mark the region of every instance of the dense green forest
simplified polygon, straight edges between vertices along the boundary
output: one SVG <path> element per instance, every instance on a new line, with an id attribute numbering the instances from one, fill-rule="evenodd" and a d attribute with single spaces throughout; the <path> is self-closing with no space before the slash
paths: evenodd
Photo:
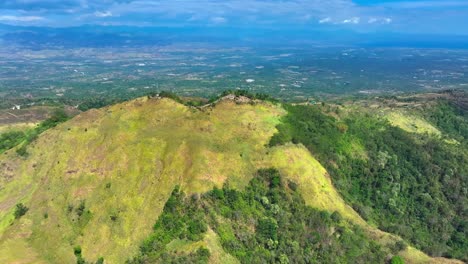
<path id="1" fill-rule="evenodd" d="M 153 234 L 140 246 L 140 254 L 127 263 L 207 263 L 210 251 L 202 246 L 193 252 L 184 254 L 167 252 L 167 245 L 172 241 L 178 239 L 195 242 L 203 239 L 206 232 L 209 228 L 219 235 L 223 249 L 243 263 L 384 263 L 387 257 L 406 246 L 400 242 L 391 249 L 384 249 L 368 238 L 360 228 L 344 220 L 337 212 L 331 213 L 315 209 L 306 205 L 294 182 L 286 182 L 275 169 L 264 169 L 259 171 L 243 192 L 231 188 L 226 183 L 222 189 L 216 188 L 209 192 L 201 195 L 186 196 L 177 186 L 167 202 L 162 213 L 154 227 Z M 400 259 L 394 255 L 394 260 Z"/>
<path id="2" fill-rule="evenodd" d="M 447 135 L 457 140 L 462 143 L 467 143 L 468 139 L 468 111 L 459 106 L 458 107 L 448 101 L 442 101 L 435 107 L 430 108 L 425 111 L 425 116 L 430 120 L 440 129 Z"/>
<path id="3" fill-rule="evenodd" d="M 425 114 L 431 122 L 442 130 L 446 137 L 456 139 L 458 143 L 449 143 L 435 136 L 414 134 L 392 126 L 386 120 L 367 113 L 355 111 L 340 118 L 336 117 L 339 112 L 338 108 L 332 109 L 328 106 L 302 106 L 285 105 L 288 113 L 278 127 L 279 132 L 271 139 L 270 145 L 282 144 L 290 141 L 303 144 L 313 153 L 328 170 L 335 185 L 345 199 L 366 220 L 377 225 L 380 229 L 400 235 L 412 244 L 433 256 L 443 256 L 468 260 L 467 196 L 468 188 L 468 154 L 467 141 L 468 123 L 463 110 L 447 102 L 441 102 L 424 110 Z"/>

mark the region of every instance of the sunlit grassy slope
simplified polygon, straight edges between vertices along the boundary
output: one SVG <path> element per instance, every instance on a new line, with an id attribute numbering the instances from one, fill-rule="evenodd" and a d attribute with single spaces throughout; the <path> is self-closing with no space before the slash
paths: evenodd
<path id="1" fill-rule="evenodd" d="M 386 114 L 387 118 L 392 125 L 399 127 L 404 130 L 408 132 L 424 134 L 426 133 L 432 135 L 439 136 L 442 134 L 439 130 L 422 118 L 415 115 L 412 115 L 403 111 L 391 111 Z"/>
<path id="2" fill-rule="evenodd" d="M 279 118 L 284 112 L 280 107 L 262 103 L 255 105 L 246 104 L 238 105 L 229 101 L 221 102 L 212 109 L 201 111 L 192 109 L 167 99 L 149 99 L 143 98 L 107 108 L 89 111 L 58 127 L 45 133 L 29 148 L 30 156 L 24 160 L 12 161 L 13 151 L 1 159 L 9 161 L 1 167 L 14 179 L 8 182 L 3 179 L 0 195 L 0 230 L 5 233 L 1 236 L 0 263 L 7 263 L 15 260 L 69 263 L 74 262 L 73 245 L 82 245 L 84 258 L 94 261 L 103 255 L 108 263 L 126 259 L 136 252 L 140 242 L 148 235 L 174 186 L 179 183 L 187 192 L 204 192 L 216 185 L 220 187 L 228 177 L 233 185 L 240 187 L 246 184 L 256 170 L 255 163 L 264 156 L 266 144 L 275 131 Z M 21 200 L 31 208 L 28 213 L 18 221 L 13 221 L 13 206 Z M 85 201 L 85 208 L 91 212 L 78 217 L 76 211 L 81 201 Z M 117 216 L 113 221 L 110 216 Z"/>
<path id="3" fill-rule="evenodd" d="M 29 148 L 30 155 L 24 159 L 17 159 L 13 150 L 0 158 L 0 263 L 74 263 L 73 247 L 80 244 L 85 260 L 95 261 L 102 255 L 108 263 L 121 263 L 135 254 L 141 241 L 148 236 L 174 186 L 178 184 L 188 193 L 209 191 L 215 184 L 219 187 L 228 180 L 231 186 L 238 188 L 244 187 L 260 167 L 277 167 L 285 177 L 298 183 L 307 204 L 322 209 L 339 212 L 350 221 L 363 227 L 382 244 L 393 243 L 398 239 L 367 225 L 351 207 L 347 206 L 334 188 L 324 168 L 304 147 L 291 144 L 273 148 L 266 147 L 284 111 L 281 107 L 267 103 L 247 104 L 237 104 L 231 101 L 222 101 L 212 108 L 206 108 L 202 111 L 190 108 L 167 99 L 152 99 L 142 98 L 106 108 L 88 111 L 61 125 L 44 133 Z M 211 262 L 216 263 L 237 263 L 234 258 L 223 251 L 215 232 L 209 231 L 201 243 L 212 251 Z M 432 259 L 412 248 L 402 254 L 411 263 L 426 262 Z M 172 241 L 168 249 L 189 251 L 200 246 L 180 241 Z M 15 221 L 13 215 L 14 207 L 20 201 L 31 209 L 20 219 Z M 85 206 L 84 213 L 79 216 L 78 209 L 83 202 Z"/>

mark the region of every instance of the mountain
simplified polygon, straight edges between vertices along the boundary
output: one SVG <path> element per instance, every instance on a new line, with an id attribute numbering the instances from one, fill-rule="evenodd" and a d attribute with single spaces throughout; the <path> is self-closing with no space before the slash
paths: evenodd
<path id="1" fill-rule="evenodd" d="M 0 24 L 0 39 L 6 46 L 20 47 L 33 49 L 68 48 L 136 47 L 149 46 L 163 46 L 184 43 L 203 43 L 207 45 L 219 45 L 228 47 L 239 46 L 285 47 L 285 41 L 291 47 L 306 46 L 304 47 L 317 46 L 377 47 L 439 48 L 460 49 L 468 49 L 468 43 L 466 35 L 436 34 L 407 34 L 391 32 L 357 32 L 352 30 L 338 29 L 311 29 L 307 27 L 283 28 L 256 27 L 214 26 L 176 26 L 160 27 L 116 26 L 86 25 L 71 27 L 56 27 L 16 26 Z"/>
<path id="2" fill-rule="evenodd" d="M 363 179 L 340 179 L 349 154 L 361 162 L 367 161 L 371 170 L 374 150 L 358 138 L 355 129 L 368 127 L 375 135 L 368 138 L 370 143 L 384 130 L 419 141 L 437 140 L 436 146 L 448 147 L 446 158 L 454 163 L 451 180 L 462 180 L 464 156 L 450 157 L 452 148 L 461 147 L 466 152 L 464 139 L 459 135 L 463 128 L 453 129 L 451 121 L 421 115 L 419 109 L 409 113 L 408 106 L 420 107 L 419 99 L 404 99 L 408 104 L 397 111 L 389 107 L 390 101 L 365 101 L 370 104 L 379 104 L 381 117 L 368 112 L 366 120 L 354 115 L 364 109 L 361 102 L 351 104 L 283 105 L 242 96 L 228 95 L 207 106 L 192 107 L 168 98 L 146 97 L 98 109 L 91 109 L 43 133 L 27 147 L 27 154 L 20 156 L 12 148 L 0 157 L 0 263 L 125 263 L 151 263 L 159 261 L 209 263 L 288 262 L 300 262 L 304 259 L 314 259 L 319 262 L 353 261 L 357 262 L 428 263 L 462 263 L 454 259 L 431 257 L 414 247 L 417 236 L 402 237 L 379 230 L 377 226 L 387 227 L 388 232 L 403 234 L 388 227 L 385 221 L 376 215 L 389 213 L 376 199 L 374 210 L 366 209 L 360 195 L 345 186 L 346 180 L 367 184 Z M 418 117 L 418 127 L 434 127 L 440 134 L 421 132 L 411 123 L 404 127 L 384 121 L 408 117 Z M 449 243 L 454 249 L 447 257 L 466 257 L 456 249 L 456 243 L 466 243 L 466 238 L 449 238 L 439 243 Z M 380 161 L 385 160 L 382 170 L 399 155 L 388 149 L 377 156 Z M 456 222 L 452 215 L 464 209 L 448 207 L 444 209 L 452 218 L 447 218 L 450 226 Z M 450 197 L 436 197 L 440 190 L 428 189 L 428 193 L 445 205 Z M 377 180 L 369 193 L 387 190 Z M 439 111 L 453 111 L 433 102 L 430 107 Z M 402 171 L 400 180 L 404 185 L 411 176 Z M 464 120 L 460 113 L 453 112 L 453 120 Z M 412 194 L 401 189 L 401 198 Z M 422 185 L 426 182 L 422 179 L 412 183 Z M 382 123 L 371 123 L 373 116 Z M 367 121 L 353 126 L 359 120 Z M 403 221 L 401 216 L 392 220 Z M 463 203 L 466 195 L 460 194 Z M 461 235 L 451 229 L 451 234 Z M 394 200 L 400 206 L 397 195 Z M 430 207 L 430 201 L 423 200 Z"/>

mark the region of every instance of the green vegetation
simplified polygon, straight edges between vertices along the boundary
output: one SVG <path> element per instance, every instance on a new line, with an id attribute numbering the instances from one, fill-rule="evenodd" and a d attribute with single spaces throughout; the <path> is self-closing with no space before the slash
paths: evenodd
<path id="1" fill-rule="evenodd" d="M 306 205 L 294 182 L 287 181 L 274 169 L 261 169 L 243 192 L 231 188 L 226 183 L 222 189 L 216 188 L 200 196 L 194 195 L 188 197 L 176 187 L 167 202 L 162 213 L 154 227 L 153 233 L 142 244 L 139 255 L 129 262 L 134 263 L 175 263 L 182 257 L 167 251 L 168 245 L 172 240 L 201 241 L 209 226 L 219 236 L 223 249 L 244 263 L 384 263 L 386 252 L 378 245 L 369 239 L 360 228 L 344 221 L 338 213 L 333 214 L 315 209 Z M 200 249 L 182 256 L 185 260 L 190 259 L 190 263 L 206 263 L 210 254 L 206 249 Z"/>
<path id="2" fill-rule="evenodd" d="M 81 246 L 75 246 L 73 249 L 74 254 L 76 258 L 76 264 L 93 264 L 93 262 L 89 262 L 84 259 L 82 255 L 82 250 Z M 104 259 L 105 258 L 101 257 L 94 263 L 97 264 L 102 264 L 104 263 Z"/>
<path id="3" fill-rule="evenodd" d="M 426 117 L 448 136 L 453 138 L 460 142 L 468 142 L 468 111 L 456 106 L 449 101 L 441 101 L 436 107 L 432 107 L 429 111 L 425 111 Z"/>
<path id="4" fill-rule="evenodd" d="M 23 144 L 16 151 L 18 155 L 23 156 L 27 156 L 27 145 L 36 139 L 38 135 L 51 128 L 69 119 L 69 118 L 63 109 L 58 109 L 53 113 L 51 117 L 40 123 L 36 128 L 28 130 L 24 132 L 18 131 L 13 131 L 5 133 L 0 135 L 0 154 L 18 145 Z"/>
<path id="5" fill-rule="evenodd" d="M 208 99 L 207 103 L 212 103 L 225 96 L 231 94 L 238 96 L 244 96 L 250 99 L 254 100 L 259 100 L 268 101 L 276 103 L 278 100 L 271 96 L 267 94 L 263 93 L 253 93 L 246 90 L 239 90 L 226 90 L 219 94 Z M 114 104 L 122 102 L 129 99 L 128 97 L 115 98 L 113 97 L 94 97 L 96 98 L 91 98 L 84 101 L 79 104 L 78 109 L 82 111 L 86 111 L 90 109 L 96 108 L 100 108 Z M 204 105 L 206 101 L 198 100 L 184 100 L 174 92 L 164 90 L 159 92 L 153 91 L 145 94 L 149 98 L 153 98 L 157 96 L 161 98 L 168 98 L 174 100 L 174 101 L 187 106 L 191 106 L 198 107 Z"/>
<path id="6" fill-rule="evenodd" d="M 221 242 L 226 251 L 236 257 L 243 263 L 328 263 L 383 263 L 385 254 L 382 248 L 368 238 L 360 228 L 342 220 L 337 213 L 331 214 L 306 205 L 294 182 L 285 180 L 276 169 L 261 169 L 250 182 L 245 191 L 239 191 L 232 189 L 226 184 L 223 189 L 224 199 L 212 192 L 209 196 L 208 203 L 212 209 L 210 218 L 213 228 L 221 238 Z M 332 252 L 341 252 L 336 255 Z"/>
<path id="7" fill-rule="evenodd" d="M 183 103 L 181 98 L 176 94 L 172 92 L 166 91 L 163 91 L 159 92 L 159 97 L 164 98 L 168 98 L 173 100 L 179 103 Z"/>
<path id="8" fill-rule="evenodd" d="M 82 250 L 80 246 L 75 246 L 74 249 L 74 255 L 76 256 L 77 260 L 77 264 L 85 264 L 85 261 L 82 256 Z"/>
<path id="9" fill-rule="evenodd" d="M 393 256 L 390 262 L 390 264 L 403 264 L 405 263 L 401 257 L 399 256 Z"/>
<path id="10" fill-rule="evenodd" d="M 78 109 L 82 111 L 86 111 L 90 109 L 101 108 L 110 105 L 118 103 L 125 101 L 125 99 L 124 98 L 104 97 L 93 97 L 95 98 L 90 98 L 85 100 L 78 105 Z"/>
<path id="11" fill-rule="evenodd" d="M 12 131 L 1 134 L 0 135 L 0 153 L 2 153 L 9 149 L 13 148 L 13 147 L 18 145 L 25 140 L 26 136 L 24 132 L 18 131 Z"/>
<path id="12" fill-rule="evenodd" d="M 232 94 L 236 96 L 243 96 L 253 100 L 258 100 L 267 101 L 275 103 L 279 101 L 278 100 L 268 94 L 262 93 L 253 93 L 249 91 L 240 89 L 241 90 L 235 89 L 237 90 L 226 90 L 222 92 L 219 96 L 211 98 L 209 102 L 213 102 L 221 98 L 230 94 Z"/>
<path id="13" fill-rule="evenodd" d="M 195 252 L 191 252 L 182 256 L 178 256 L 166 252 L 165 250 L 168 244 L 175 239 L 179 239 L 191 241 L 199 241 L 203 239 L 203 235 L 207 230 L 207 226 L 203 211 L 195 199 L 187 199 L 188 203 L 184 205 L 185 195 L 177 185 L 165 205 L 162 213 L 154 227 L 154 230 L 150 237 L 144 241 L 140 248 L 140 255 L 127 262 L 132 263 L 198 263 L 207 263 L 210 253 L 206 248 L 201 247 Z"/>
<path id="14" fill-rule="evenodd" d="M 467 260 L 466 248 L 468 248 L 466 206 L 468 202 L 466 193 L 468 180 L 468 149 L 448 144 L 436 137 L 408 133 L 397 127 L 391 126 L 387 121 L 368 114 L 358 113 L 350 113 L 346 118 L 339 120 L 325 112 L 328 107 L 292 106 L 286 106 L 288 113 L 278 127 L 279 133 L 272 138 L 270 144 L 275 145 L 291 142 L 304 144 L 319 160 L 327 169 L 341 194 L 365 220 L 378 225 L 380 229 L 399 235 L 431 255 L 457 258 Z M 459 140 L 463 140 L 467 121 L 455 112 L 446 107 L 434 107 L 432 111 L 433 122 L 441 125 L 441 130 L 448 131 Z M 466 146 L 466 140 L 462 145 Z"/>
<path id="15" fill-rule="evenodd" d="M 14 215 L 15 219 L 19 219 L 22 216 L 26 214 L 29 209 L 29 208 L 24 205 L 23 203 L 19 203 L 18 205 L 17 203 L 15 208 Z"/>
<path id="16" fill-rule="evenodd" d="M 387 112 L 386 116 L 392 125 L 399 127 L 404 130 L 408 132 L 423 134 L 429 134 L 432 136 L 440 136 L 441 132 L 429 123 L 420 117 L 416 115 L 410 114 L 406 111 L 392 111 L 388 113 Z"/>
<path id="17" fill-rule="evenodd" d="M 96 109 L 115 104 L 123 102 L 130 99 L 136 95 L 132 96 L 128 95 L 121 97 L 117 98 L 113 97 L 96 97 L 87 99 L 78 105 L 78 109 L 82 111 L 86 111 L 90 109 Z M 163 91 L 158 92 L 154 91 L 144 94 L 149 98 L 153 98 L 157 96 L 164 98 L 168 98 L 173 100 L 179 103 L 184 104 L 190 106 L 200 106 L 201 102 L 194 100 L 189 101 L 185 102 L 175 93 L 168 91 Z"/>
<path id="18" fill-rule="evenodd" d="M 265 155 L 266 146 L 284 110 L 280 107 L 265 103 L 252 104 L 237 104 L 231 101 L 221 102 L 205 110 L 195 110 L 165 98 L 159 99 L 144 97 L 139 99 L 108 107 L 85 112 L 62 125 L 48 131 L 37 138 L 33 147 L 28 148 L 29 155 L 23 159 L 10 159 L 11 155 L 0 155 L 8 181 L 2 183 L 0 195 L 0 262 L 9 263 L 21 260 L 25 262 L 38 262 L 42 259 L 51 263 L 75 261 L 71 245 L 81 245 L 84 259 L 95 261 L 103 255 L 108 263 L 117 263 L 136 254 L 140 241 L 147 237 L 163 208 L 175 185 L 179 184 L 185 190 L 202 193 L 212 189 L 213 185 L 220 186 L 229 178 L 232 182 L 233 187 L 245 186 L 256 170 L 257 164 Z M 12 225 L 14 205 L 22 201 L 30 207 L 24 221 L 31 224 L 23 227 L 31 235 L 21 236 L 14 232 L 23 232 L 18 225 Z M 206 242 L 193 248 L 205 247 L 212 251 L 212 258 L 219 258 L 227 254 L 219 254 L 221 247 L 215 234 L 209 230 L 207 234 L 213 234 Z M 78 216 L 81 201 L 85 201 L 82 217 Z M 48 212 L 48 218 L 44 221 L 44 212 Z"/>
<path id="19" fill-rule="evenodd" d="M 451 155 L 463 144 L 446 144 L 440 139 L 402 131 L 371 115 L 355 114 L 345 107 L 335 108 L 329 105 L 308 107 L 286 106 L 289 114 L 279 104 L 263 103 L 237 103 L 232 100 L 222 100 L 210 107 L 195 109 L 166 98 L 158 99 L 146 96 L 138 99 L 84 113 L 38 137 L 25 159 L 11 158 L 13 153 L 0 156 L 2 173 L 0 199 L 0 263 L 14 263 L 100 261 L 103 255 L 108 263 L 130 262 L 215 263 L 263 262 L 300 263 L 306 258 L 321 263 L 382 263 L 396 254 L 409 263 L 430 262 L 431 258 L 410 246 L 399 238 L 378 230 L 375 225 L 391 230 L 392 225 L 409 225 L 412 232 L 422 230 L 424 244 L 432 239 L 436 244 L 447 237 L 436 228 L 433 235 L 417 225 L 437 226 L 445 200 L 434 195 L 439 188 L 432 178 L 424 179 L 427 171 L 416 173 L 424 166 L 437 173 L 453 167 L 453 176 L 446 178 L 459 185 L 449 194 L 462 200 L 448 206 L 449 226 L 464 218 L 462 207 L 464 182 L 457 178 L 464 173 L 462 155 L 456 162 Z M 15 203 L 26 203 L 30 209 L 18 222 L 14 220 Z M 453 256 L 463 248 L 457 241 L 464 241 L 463 233 L 458 232 L 458 240 L 449 238 Z M 412 169 L 405 155 L 424 155 L 420 164 Z M 407 215 L 408 220 L 395 210 L 387 212 L 390 201 L 391 197 Z M 408 232 L 407 243 L 421 247 L 417 242 L 422 236 Z M 280 132 L 271 141 L 272 146 L 287 142 L 304 143 L 307 147 L 291 144 L 269 147 L 268 143 L 278 127 Z M 393 149 L 399 146 L 385 142 L 393 138 L 403 146 L 404 154 Z M 433 218 L 420 214 L 430 210 L 428 200 L 437 212 Z M 435 149 L 436 155 L 425 151 L 428 146 L 447 149 L 451 154 Z M 423 189 L 434 199 L 421 201 L 426 195 L 412 199 Z M 397 171 L 403 180 L 415 175 L 417 179 L 407 183 L 390 173 Z M 445 155 L 447 163 L 432 163 L 437 155 Z M 352 204 L 371 224 L 366 223 L 348 204 Z M 73 245 L 80 245 L 80 254 L 73 254 Z M 333 186 L 339 186 L 346 203 Z M 465 230 L 461 223 L 456 230 Z M 397 190 L 396 183 L 405 184 Z M 421 220 L 415 221 L 417 213 Z"/>

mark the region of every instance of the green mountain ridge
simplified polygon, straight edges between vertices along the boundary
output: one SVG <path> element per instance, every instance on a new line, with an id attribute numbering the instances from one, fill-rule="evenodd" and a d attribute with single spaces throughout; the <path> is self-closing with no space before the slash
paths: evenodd
<path id="1" fill-rule="evenodd" d="M 369 224 L 348 203 L 354 195 L 338 185 L 340 193 L 335 188 L 336 174 L 328 174 L 327 169 L 332 170 L 333 159 L 323 165 L 314 157 L 322 161 L 327 157 L 322 155 L 332 148 L 325 146 L 323 152 L 294 134 L 288 118 L 294 111 L 279 104 L 259 101 L 239 102 L 232 100 L 222 100 L 202 109 L 186 106 L 170 99 L 145 97 L 111 106 L 87 111 L 41 134 L 28 148 L 28 157 L 18 157 L 13 149 L 0 157 L 0 263 L 74 263 L 78 261 L 98 261 L 102 257 L 105 263 L 123 263 L 141 255 L 141 261 L 151 263 L 164 257 L 171 261 L 244 262 L 253 261 L 241 253 L 249 250 L 250 244 L 241 244 L 244 250 L 234 250 L 227 245 L 236 242 L 236 237 L 249 231 L 263 230 L 255 222 L 274 223 L 270 207 L 261 204 L 262 196 L 272 199 L 267 189 L 262 189 L 266 194 L 243 205 L 224 204 L 223 199 L 213 200 L 213 190 L 222 190 L 240 197 L 262 191 L 259 184 L 252 184 L 261 172 L 270 169 L 281 179 L 282 187 L 297 185 L 297 189 L 274 189 L 287 200 L 274 202 L 287 214 L 295 206 L 287 199 L 299 199 L 297 205 L 303 211 L 314 210 L 328 212 L 323 221 L 342 231 L 330 237 L 329 253 L 339 249 L 339 255 L 359 258 L 362 254 L 344 246 L 359 237 L 372 247 L 371 253 L 384 263 L 397 254 L 408 263 L 459 263 L 455 260 L 430 257 L 410 246 L 406 247 L 399 237 L 378 230 L 375 223 Z M 192 203 L 189 198 L 177 200 L 178 216 L 194 214 L 199 215 L 199 222 L 182 224 L 192 231 L 188 235 L 179 229 L 168 235 L 170 228 L 158 229 L 158 224 L 175 211 L 167 208 L 178 187 L 188 197 L 205 197 Z M 280 221 L 278 227 L 279 233 L 258 231 L 259 238 L 272 239 L 269 252 L 261 251 L 273 261 L 294 261 L 295 252 L 279 253 L 290 236 Z M 348 153 L 366 155 L 367 148 L 356 137 L 346 143 Z M 165 237 L 164 247 L 156 251 L 142 247 L 152 237 Z M 20 202 L 29 209 L 15 220 L 15 209 Z M 212 213 L 190 209 L 190 205 L 211 208 Z M 225 211 L 215 210 L 239 210 L 238 220 Z M 239 219 L 247 219 L 253 223 L 249 226 L 239 225 Z M 349 234 L 349 240 L 336 238 L 338 234 Z M 155 259 L 143 257 L 150 252 Z M 227 230 L 220 231 L 223 221 Z M 320 222 L 307 228 L 318 228 Z M 289 126 L 287 134 L 282 126 Z M 368 220 L 379 221 L 371 216 Z"/>

